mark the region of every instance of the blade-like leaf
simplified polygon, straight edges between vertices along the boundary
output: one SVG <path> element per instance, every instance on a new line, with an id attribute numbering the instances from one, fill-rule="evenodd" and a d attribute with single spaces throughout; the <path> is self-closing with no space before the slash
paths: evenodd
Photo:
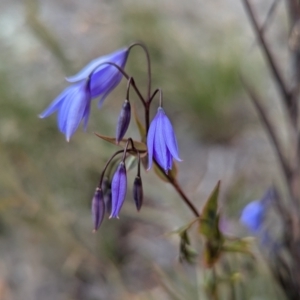
<path id="1" fill-rule="evenodd" d="M 219 180 L 216 186 L 212 192 L 203 208 L 200 221 L 199 232 L 209 239 L 220 239 L 221 235 L 221 234 L 219 230 L 219 216 L 217 210 L 218 212 L 218 198 L 220 185 L 220 181 Z"/>
<path id="2" fill-rule="evenodd" d="M 138 116 L 135 106 L 136 105 L 132 105 L 132 109 L 134 118 L 138 128 L 141 138 L 142 142 L 146 142 L 146 130 L 139 117 Z"/>
<path id="3" fill-rule="evenodd" d="M 213 241 L 208 241 L 210 240 L 206 241 L 203 256 L 203 261 L 205 266 L 209 268 L 214 267 L 212 266 L 216 263 L 222 252 L 222 243 L 218 242 L 217 240 Z"/>

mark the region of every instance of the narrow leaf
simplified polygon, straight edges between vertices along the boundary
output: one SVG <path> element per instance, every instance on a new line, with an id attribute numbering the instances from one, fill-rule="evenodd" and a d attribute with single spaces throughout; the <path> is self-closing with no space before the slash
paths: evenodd
<path id="1" fill-rule="evenodd" d="M 200 221 L 199 232 L 205 236 L 209 239 L 220 239 L 221 235 L 220 231 L 219 230 L 219 216 L 217 210 L 218 212 L 218 198 L 220 185 L 220 181 L 219 180 L 216 186 L 212 192 L 203 208 Z"/>

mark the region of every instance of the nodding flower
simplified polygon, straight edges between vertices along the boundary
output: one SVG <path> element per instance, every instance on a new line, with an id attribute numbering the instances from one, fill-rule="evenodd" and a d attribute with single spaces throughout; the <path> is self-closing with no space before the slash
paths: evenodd
<path id="1" fill-rule="evenodd" d="M 82 120 L 84 120 L 84 126 L 86 130 L 89 118 L 91 101 L 94 98 L 100 97 L 98 106 L 100 107 L 107 96 L 120 82 L 123 76 L 116 66 L 110 64 L 106 64 L 107 62 L 117 64 L 122 70 L 125 66 L 129 52 L 128 48 L 124 48 L 109 54 L 98 58 L 92 61 L 77 74 L 66 79 L 74 84 L 68 87 L 50 104 L 46 110 L 39 115 L 40 119 L 47 117 L 56 111 L 58 111 L 58 126 L 61 132 L 65 134 L 67 141 L 69 141 L 71 137 L 76 131 Z"/>
<path id="2" fill-rule="evenodd" d="M 75 132 L 83 119 L 84 123 L 84 127 L 87 127 L 90 111 L 91 98 L 89 89 L 88 82 L 84 81 L 73 85 L 65 89 L 50 105 L 46 110 L 39 115 L 40 118 L 44 118 L 47 117 L 53 113 L 58 110 L 58 126 L 60 131 L 66 136 L 66 140 L 69 141 L 71 137 Z"/>
<path id="3" fill-rule="evenodd" d="M 170 121 L 166 115 L 162 107 L 159 107 L 157 113 L 155 117 L 151 122 L 147 138 L 148 158 L 148 171 L 152 166 L 153 160 L 154 158 L 157 162 L 163 169 L 166 173 L 172 169 L 173 158 L 178 161 L 182 161 L 179 157 L 177 141 L 174 132 L 172 125 Z"/>
<path id="4" fill-rule="evenodd" d="M 129 52 L 129 48 L 123 48 L 104 56 L 102 56 L 92 61 L 79 72 L 71 77 L 67 77 L 66 80 L 73 83 L 79 81 L 84 80 L 90 76 L 90 83 L 91 97 L 94 98 L 100 97 L 98 105 L 99 109 L 102 106 L 103 102 L 108 95 L 120 82 L 123 76 L 118 69 L 114 66 L 110 64 L 105 64 L 108 62 L 113 63 L 117 65 L 122 69 L 125 67 L 127 60 Z"/>
<path id="5" fill-rule="evenodd" d="M 127 180 L 126 169 L 124 161 L 121 161 L 117 168 L 112 180 L 111 189 L 112 196 L 111 197 L 111 213 L 109 218 L 119 218 L 119 213 L 121 209 L 125 199 L 127 190 Z"/>

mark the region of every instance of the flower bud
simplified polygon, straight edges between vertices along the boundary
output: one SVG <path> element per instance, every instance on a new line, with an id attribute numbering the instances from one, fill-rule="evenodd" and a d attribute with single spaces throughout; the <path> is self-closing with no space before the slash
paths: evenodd
<path id="1" fill-rule="evenodd" d="M 112 194 L 111 189 L 108 189 L 104 195 L 104 199 L 106 210 L 106 211 L 109 215 L 111 213 L 112 205 Z"/>
<path id="2" fill-rule="evenodd" d="M 118 166 L 118 167 L 113 177 L 112 182 L 112 207 L 111 214 L 109 218 L 117 218 L 125 199 L 127 190 L 127 180 L 126 169 L 124 161 L 122 161 Z"/>
<path id="3" fill-rule="evenodd" d="M 126 99 L 123 105 L 119 116 L 118 121 L 116 132 L 116 140 L 118 144 L 122 139 L 124 136 L 128 128 L 130 122 L 131 114 L 131 106 L 129 101 L 127 100 Z"/>
<path id="4" fill-rule="evenodd" d="M 136 207 L 138 211 L 140 210 L 143 202 L 143 192 L 142 181 L 140 176 L 137 176 L 134 181 L 133 190 L 133 196 L 136 206 Z"/>
<path id="5" fill-rule="evenodd" d="M 94 196 L 92 200 L 92 209 L 91 207 L 93 221 L 94 225 L 94 231 L 97 231 L 101 224 L 103 220 L 105 212 L 105 205 L 103 197 L 103 193 L 101 189 L 99 188 L 97 188 L 95 192 Z"/>
<path id="6" fill-rule="evenodd" d="M 103 182 L 102 180 L 101 188 L 103 192 L 105 198 L 105 196 L 106 192 L 111 188 L 111 184 L 108 177 L 104 177 Z"/>

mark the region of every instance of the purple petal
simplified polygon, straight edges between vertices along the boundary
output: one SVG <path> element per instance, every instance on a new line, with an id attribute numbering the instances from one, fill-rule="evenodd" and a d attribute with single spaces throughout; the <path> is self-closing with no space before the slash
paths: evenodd
<path id="1" fill-rule="evenodd" d="M 90 101 L 91 101 L 89 92 L 87 89 L 86 82 L 81 82 L 81 83 L 74 85 L 69 88 L 69 93 L 65 97 L 63 102 L 61 105 L 58 115 L 58 124 L 60 131 L 66 135 L 67 142 L 71 137 L 77 129 L 82 119 L 85 118 L 86 125 L 88 120 L 89 115 L 89 111 Z"/>
<path id="2" fill-rule="evenodd" d="M 156 155 L 155 158 L 159 163 L 160 161 L 160 165 L 167 173 L 168 168 L 167 153 L 167 148 L 164 135 L 163 132 L 164 130 L 162 121 L 162 117 L 163 117 L 162 113 L 159 108 L 157 114 L 157 125 L 155 135 L 154 143 L 154 147 Z"/>
<path id="3" fill-rule="evenodd" d="M 101 108 L 103 103 L 106 98 L 110 93 L 120 82 L 122 78 L 122 75 L 118 74 L 116 74 L 115 80 L 111 82 L 111 85 L 106 87 L 106 90 L 105 90 L 103 95 L 101 97 L 98 103 L 98 107 L 99 109 Z"/>
<path id="4" fill-rule="evenodd" d="M 86 131 L 89 119 L 90 114 L 91 102 L 92 101 L 88 101 L 86 106 L 85 109 L 83 117 L 84 130 Z"/>
<path id="5" fill-rule="evenodd" d="M 98 58 L 93 60 L 79 72 L 76 74 L 65 79 L 69 82 L 76 82 L 87 78 L 93 71 L 98 72 L 103 69 L 107 67 L 108 66 L 104 64 L 100 66 L 99 65 L 106 62 L 113 62 L 117 64 L 118 65 L 122 65 L 123 62 L 126 61 L 128 53 L 128 48 L 123 48 L 114 52 Z M 96 67 L 99 66 L 98 68 Z"/>
<path id="6" fill-rule="evenodd" d="M 91 207 L 93 222 L 94 226 L 94 230 L 97 231 L 101 224 L 103 220 L 105 213 L 105 205 L 103 197 L 103 194 L 101 189 L 97 188 L 95 192 L 94 196 L 92 200 L 92 209 Z"/>
<path id="7" fill-rule="evenodd" d="M 111 214 L 109 218 L 118 218 L 118 215 L 123 204 L 125 199 L 127 188 L 127 181 L 126 170 L 124 162 L 121 162 L 118 167 L 113 177 L 112 182 L 112 210 Z"/>
<path id="8" fill-rule="evenodd" d="M 264 219 L 265 213 L 265 208 L 263 204 L 262 204 L 260 200 L 254 200 L 246 205 L 242 212 L 240 220 L 248 229 L 254 232 L 258 231 L 262 225 Z"/>
<path id="9" fill-rule="evenodd" d="M 136 206 L 137 210 L 140 211 L 143 201 L 143 190 L 142 181 L 140 176 L 137 176 L 134 181 L 133 192 L 133 196 Z"/>
<path id="10" fill-rule="evenodd" d="M 154 142 L 156 130 L 157 124 L 157 117 L 155 117 L 152 121 L 150 125 L 150 126 L 147 137 L 147 142 L 148 160 L 148 169 L 146 170 L 150 170 L 152 166 L 153 161 L 154 147 Z"/>
<path id="11" fill-rule="evenodd" d="M 167 150 L 167 166 L 168 170 L 172 170 L 173 158 L 169 150 Z"/>
<path id="12" fill-rule="evenodd" d="M 120 141 L 124 136 L 128 128 L 130 122 L 131 114 L 131 109 L 130 102 L 127 100 L 126 99 L 122 107 L 121 111 L 119 115 L 116 132 L 116 140 L 118 144 Z"/>
<path id="13" fill-rule="evenodd" d="M 58 96 L 54 99 L 50 105 L 39 115 L 40 118 L 44 118 L 47 117 L 53 113 L 59 108 L 69 92 L 70 92 L 71 89 L 72 91 L 72 87 L 68 87 Z"/>
<path id="14" fill-rule="evenodd" d="M 178 161 L 182 161 L 179 157 L 177 140 L 176 139 L 172 125 L 170 121 L 166 115 L 162 108 L 161 107 L 162 113 L 162 125 L 165 141 L 168 149 L 173 157 L 174 158 Z"/>

